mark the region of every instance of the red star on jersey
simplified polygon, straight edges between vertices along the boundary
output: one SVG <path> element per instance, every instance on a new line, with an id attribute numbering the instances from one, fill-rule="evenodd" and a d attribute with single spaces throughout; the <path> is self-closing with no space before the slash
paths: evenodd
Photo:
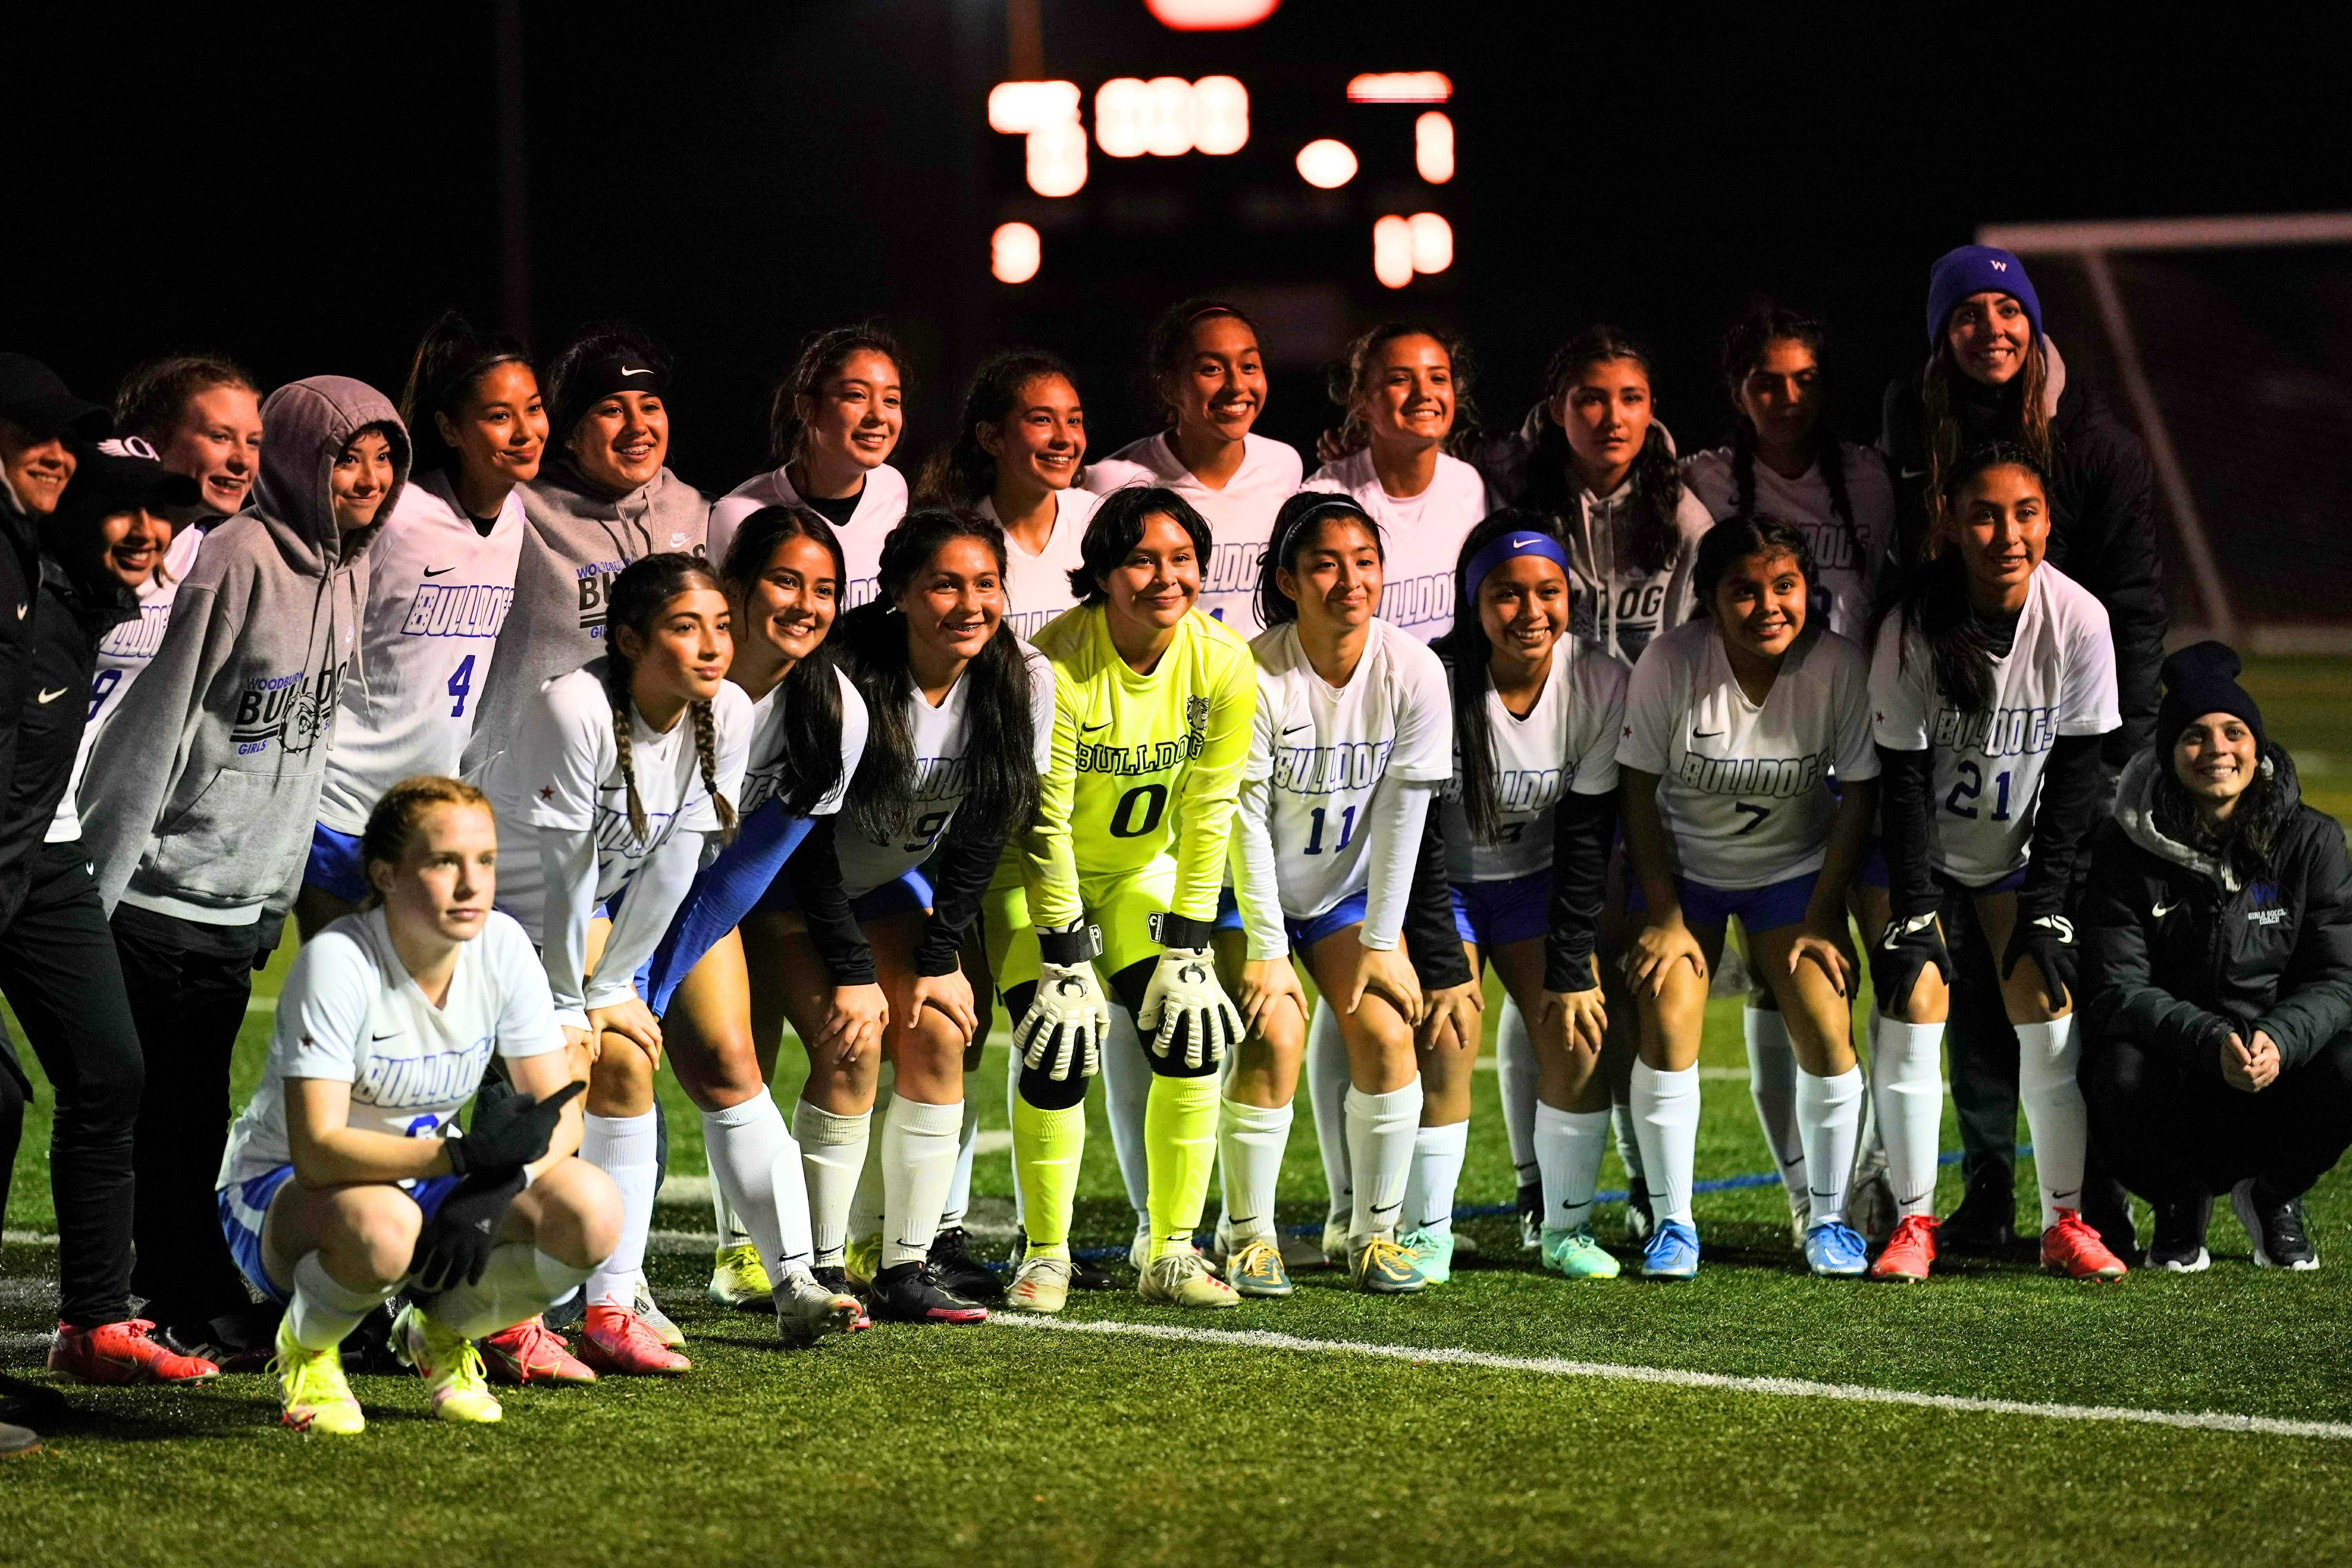
<path id="1" fill-rule="evenodd" d="M 554 792 L 551 785 L 542 787 L 539 792 L 539 797 L 543 801 L 551 799 Z"/>

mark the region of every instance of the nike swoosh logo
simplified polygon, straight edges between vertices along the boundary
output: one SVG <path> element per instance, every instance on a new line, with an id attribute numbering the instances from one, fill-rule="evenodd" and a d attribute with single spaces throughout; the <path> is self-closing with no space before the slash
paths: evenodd
<path id="1" fill-rule="evenodd" d="M 371 1038 L 374 1042 L 379 1042 L 398 1037 L 400 1034 L 399 1030 L 387 1033 L 373 1034 Z"/>
<path id="2" fill-rule="evenodd" d="M 1082 732 L 1088 733 L 1094 732 L 1108 726 L 1109 721 L 1103 721 L 1096 724 L 1082 726 Z"/>
<path id="3" fill-rule="evenodd" d="M 625 376 L 630 376 L 654 374 L 652 370 L 648 368 L 624 367 L 619 373 Z"/>
<path id="4" fill-rule="evenodd" d="M 1514 537 L 1511 542 L 1511 549 L 1522 549 L 1529 547 L 1538 541 L 1534 538 L 1523 538 Z"/>
<path id="5" fill-rule="evenodd" d="M 1927 471 L 1923 468 L 1916 469 L 1904 468 L 1900 472 L 1900 477 L 1906 479 L 1924 477 Z"/>
<path id="6" fill-rule="evenodd" d="M 2179 907 L 2178 900 L 2168 903 L 2153 903 L 2150 911 L 2152 918 L 2160 920 Z"/>
<path id="7" fill-rule="evenodd" d="M 432 578 L 454 571 L 456 567 L 446 567 L 438 569 L 426 569 L 422 575 L 427 578 Z"/>
<path id="8" fill-rule="evenodd" d="M 54 690 L 44 690 L 38 693 L 37 701 L 42 704 L 47 704 L 64 695 L 71 688 L 60 688 Z"/>
<path id="9" fill-rule="evenodd" d="M 1284 729 L 1281 732 L 1284 737 L 1313 728 L 1311 724 L 1300 724 Z"/>
<path id="10" fill-rule="evenodd" d="M 1701 739 L 1720 738 L 1727 732 L 1723 731 L 1693 731 L 1692 739 Z"/>

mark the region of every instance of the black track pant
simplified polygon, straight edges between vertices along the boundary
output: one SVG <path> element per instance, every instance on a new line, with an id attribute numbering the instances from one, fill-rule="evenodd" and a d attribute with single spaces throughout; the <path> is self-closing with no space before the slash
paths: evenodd
<path id="1" fill-rule="evenodd" d="M 213 926 L 122 905 L 112 915 L 112 931 L 145 1058 L 146 1079 L 136 1133 L 137 1201 L 134 1226 L 137 1253 L 132 1289 L 148 1300 L 148 1315 L 167 1327 L 196 1324 L 248 1305 L 251 1299 L 221 1232 L 215 1189 L 229 1129 L 230 1060 L 247 1012 L 259 921 L 239 927 Z"/>
<path id="2" fill-rule="evenodd" d="M 2242 1181 L 2257 1177 L 2278 1197 L 2299 1196 L 2336 1163 L 2352 1142 L 2352 1033 L 2347 1032 L 2255 1095 L 2230 1089 L 2205 1064 L 2186 1064 L 2128 1041 L 2105 1041 L 2084 1059 L 2081 1079 L 2094 1129 L 2114 1173 L 2132 1190 L 2155 1204 L 2224 1194 Z"/>
<path id="3" fill-rule="evenodd" d="M 114 944 L 79 840 L 41 847 L 32 858 L 26 898 L 0 938 L 0 984 L 56 1094 L 49 1170 L 59 1237 L 60 1321 L 84 1329 L 124 1320 L 130 1315 L 133 1198 L 133 1132 L 142 1097 L 144 1067 Z M 5 1213 L 8 1181 L 21 1126 L 20 1100 L 0 1111 L 0 1213 Z M 20 1094 L 23 1085 L 0 1063 L 0 1101 Z"/>

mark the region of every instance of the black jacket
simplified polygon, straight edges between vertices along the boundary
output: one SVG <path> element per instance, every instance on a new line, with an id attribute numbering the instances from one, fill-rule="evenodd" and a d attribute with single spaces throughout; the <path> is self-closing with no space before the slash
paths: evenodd
<path id="1" fill-rule="evenodd" d="M 2114 817 L 2103 825 L 2093 845 L 2091 879 L 2076 921 L 2084 952 L 2082 981 L 2085 1052 L 2119 1037 L 2175 1058 L 2192 1080 L 2220 1084 L 2220 1048 L 2232 1032 L 2249 1045 L 2256 1028 L 2271 1035 L 2286 1070 L 2305 1061 L 2352 1025 L 2352 869 L 2343 829 L 2334 819 L 2302 804 L 2292 761 L 2274 747 L 2268 754 L 2281 789 L 2281 826 L 2271 858 L 2272 877 L 2244 883 L 2227 867 L 2158 828 L 2149 805 L 2158 761 L 2151 750 L 2135 758 L 2123 774 Z"/>
<path id="2" fill-rule="evenodd" d="M 38 595 L 40 542 L 35 521 L 17 509 L 10 493 L 0 488 L 0 780 L 13 775 L 18 726 L 31 673 L 31 654 Z M 0 858 L 5 858 L 15 847 L 0 839 Z"/>
<path id="3" fill-rule="evenodd" d="M 5 793 L 0 795 L 0 930 L 13 919 L 23 896 L 29 865 L 42 843 L 72 774 L 89 712 L 99 644 L 113 627 L 139 615 L 138 599 L 111 577 L 72 574 L 52 556 L 38 561 L 38 600 L 28 622 L 32 628 L 21 707 L 16 711 L 16 752 Z"/>
<path id="4" fill-rule="evenodd" d="M 2118 768 L 2151 743 L 2168 616 L 2158 562 L 2152 472 L 2142 443 L 2098 394 L 2065 375 L 2053 349 L 2051 353 L 2060 390 L 2053 419 L 2052 531 L 2048 549 L 2050 562 L 2102 601 L 2108 611 L 2116 658 L 2122 727 L 2106 738 L 2105 761 Z M 1889 584 L 1896 584 L 1917 558 L 1926 530 L 1924 405 L 1916 377 L 1892 383 L 1885 395 L 1881 445 L 1895 478 L 1896 521 Z M 1987 393 L 1959 407 L 1970 443 L 2014 437 L 2014 395 Z"/>

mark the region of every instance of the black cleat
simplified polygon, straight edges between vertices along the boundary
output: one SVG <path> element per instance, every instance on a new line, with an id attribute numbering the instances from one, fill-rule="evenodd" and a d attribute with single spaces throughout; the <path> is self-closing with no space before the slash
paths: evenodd
<path id="1" fill-rule="evenodd" d="M 814 1268 L 810 1273 L 819 1285 L 831 1291 L 846 1295 L 859 1302 L 859 1316 L 850 1326 L 850 1331 L 860 1331 L 871 1327 L 873 1320 L 870 1315 L 874 1303 L 866 1293 L 850 1281 L 844 1267 L 837 1266 Z"/>
<path id="2" fill-rule="evenodd" d="M 2145 1267 L 2173 1272 L 2189 1273 L 2204 1271 L 2210 1263 L 2205 1241 L 2214 1200 L 2209 1194 L 2193 1198 L 2154 1205 L 2154 1237 L 2145 1257 Z"/>
<path id="3" fill-rule="evenodd" d="M 949 1292 L 983 1305 L 993 1305 L 1003 1300 L 1005 1288 L 993 1272 L 971 1255 L 967 1232 L 961 1226 L 939 1231 L 930 1247 L 926 1260 L 934 1278 Z"/>
<path id="4" fill-rule="evenodd" d="M 2006 1253 L 2016 1247 L 2014 1191 L 2011 1173 L 1997 1165 L 1987 1165 L 1970 1184 L 1960 1204 L 1937 1227 L 1938 1250 L 1960 1256 L 1991 1257 Z"/>
<path id="5" fill-rule="evenodd" d="M 1517 1189 L 1515 1205 L 1522 1251 L 1540 1250 L 1543 1222 L 1543 1200 L 1540 1181 L 1523 1184 Z"/>
<path id="6" fill-rule="evenodd" d="M 2273 1268 L 2298 1271 L 2316 1270 L 2320 1262 L 2317 1249 L 2310 1238 L 2299 1197 L 2275 1197 L 2259 1178 L 2239 1184 L 2231 1193 L 2232 1207 L 2253 1246 L 2253 1261 L 2258 1268 Z"/>
<path id="7" fill-rule="evenodd" d="M 873 1282 L 872 1315 L 876 1320 L 910 1323 L 971 1324 L 987 1321 L 987 1309 L 943 1288 L 926 1263 L 906 1263 L 880 1268 Z"/>
<path id="8" fill-rule="evenodd" d="M 1630 1178 L 1626 1201 L 1625 1231 L 1627 1245 L 1636 1247 L 1644 1247 L 1655 1229 L 1655 1219 L 1652 1209 L 1650 1194 L 1643 1176 L 1636 1175 Z"/>

